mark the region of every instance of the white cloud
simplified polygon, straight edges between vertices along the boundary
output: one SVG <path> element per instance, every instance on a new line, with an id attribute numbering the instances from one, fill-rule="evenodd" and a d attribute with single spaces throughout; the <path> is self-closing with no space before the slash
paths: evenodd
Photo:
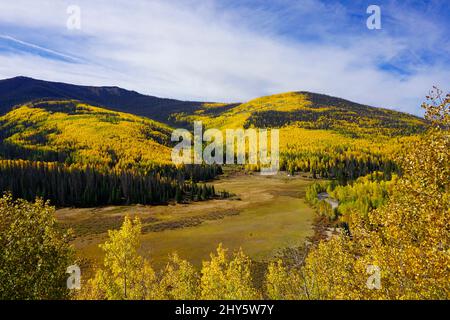
<path id="1" fill-rule="evenodd" d="M 415 69 L 413 75 L 405 77 L 381 71 L 376 66 L 379 61 L 394 59 L 409 46 L 407 39 L 399 39 L 386 34 L 348 35 L 345 42 L 302 42 L 267 31 L 271 24 L 276 28 L 280 19 L 257 21 L 268 16 L 267 12 L 248 20 L 243 19 L 250 12 L 237 9 L 219 11 L 214 1 L 115 1 L 114 5 L 107 1 L 76 1 L 81 9 L 82 31 L 66 30 L 67 6 L 73 2 L 17 1 L 0 3 L 0 25 L 6 26 L 13 37 L 65 55 L 77 57 L 86 62 L 76 64 L 51 60 L 27 54 L 0 53 L 0 77 L 23 75 L 44 79 L 94 85 L 116 85 L 153 95 L 183 99 L 214 101 L 243 101 L 259 96 L 287 91 L 306 90 L 329 94 L 372 105 L 397 108 L 415 114 L 426 92 L 435 83 L 447 90 L 450 68 L 446 65 Z M 314 1 L 309 1 L 302 10 L 314 11 Z M 308 28 L 308 24 L 299 21 L 299 28 Z M 266 27 L 258 30 L 259 21 Z M 318 10 L 329 12 L 321 5 Z M 325 34 L 324 28 L 316 31 Z"/>

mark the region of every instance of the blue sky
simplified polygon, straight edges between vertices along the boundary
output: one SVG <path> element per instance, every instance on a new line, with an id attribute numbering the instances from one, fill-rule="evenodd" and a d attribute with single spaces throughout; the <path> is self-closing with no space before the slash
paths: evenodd
<path id="1" fill-rule="evenodd" d="M 420 104 L 433 84 L 449 92 L 450 74 L 450 11 L 448 1 L 399 1 L 239 0 L 184 0 L 146 1 L 140 0 L 92 1 L 78 0 L 64 1 L 16 0 L 0 2 L 0 79 L 21 75 L 42 79 L 90 85 L 115 85 L 153 95 L 175 98 L 208 101 L 244 101 L 260 96 L 283 92 L 304 90 L 328 94 L 367 104 L 421 114 Z M 370 30 L 366 27 L 367 7 L 373 3 L 381 8 L 381 30 Z M 67 9 L 69 5 L 76 5 L 80 8 L 81 29 L 69 30 L 66 25 L 69 16 Z"/>

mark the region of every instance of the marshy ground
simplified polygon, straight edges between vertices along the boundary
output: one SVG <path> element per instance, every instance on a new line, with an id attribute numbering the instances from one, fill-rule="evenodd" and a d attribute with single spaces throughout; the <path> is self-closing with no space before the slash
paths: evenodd
<path id="1" fill-rule="evenodd" d="M 213 182 L 216 190 L 227 190 L 237 196 L 223 200 L 212 200 L 187 204 L 181 204 L 150 206 L 135 205 L 131 206 L 113 206 L 94 208 L 72 209 L 68 208 L 57 210 L 56 215 L 60 223 L 73 229 L 75 233 L 73 243 L 79 255 L 87 260 L 91 264 L 99 264 L 103 255 L 98 245 L 107 239 L 107 230 L 119 228 L 125 215 L 141 217 L 143 227 L 142 244 L 142 254 L 151 260 L 153 265 L 158 268 L 164 265 L 170 253 L 175 252 L 195 265 L 200 266 L 202 260 L 207 260 L 219 243 L 232 250 L 242 248 L 252 259 L 261 261 L 271 258 L 279 249 L 296 246 L 303 243 L 306 237 L 312 235 L 313 210 L 304 202 L 305 188 L 314 181 L 298 176 L 293 177 L 283 174 L 272 176 L 250 175 L 235 173 L 223 177 Z"/>

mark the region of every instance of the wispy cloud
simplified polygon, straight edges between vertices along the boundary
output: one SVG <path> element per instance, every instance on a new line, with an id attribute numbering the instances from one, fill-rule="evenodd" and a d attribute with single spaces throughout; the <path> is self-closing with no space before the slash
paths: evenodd
<path id="1" fill-rule="evenodd" d="M 83 61 L 76 57 L 69 55 L 50 49 L 40 46 L 24 41 L 15 38 L 7 35 L 0 35 L 0 44 L 2 40 L 6 40 L 5 47 L 9 48 L 13 47 L 11 43 L 20 45 L 20 48 L 14 47 L 17 49 L 16 52 L 20 51 L 24 51 L 29 53 L 38 55 L 53 59 L 76 63 Z"/>
<path id="2" fill-rule="evenodd" d="M 151 1 L 77 1 L 81 9 L 82 30 L 70 30 L 66 29 L 67 7 L 71 2 L 16 1 L 0 3 L 0 33 L 5 35 L 0 38 L 24 46 L 11 52 L 0 51 L 0 77 L 24 75 L 53 80 L 95 85 L 117 85 L 154 95 L 184 99 L 227 101 L 242 101 L 262 95 L 295 90 L 308 90 L 342 97 L 364 103 L 418 113 L 420 102 L 430 87 L 436 84 L 448 90 L 450 75 L 447 12 L 442 13 L 442 2 L 436 1 L 419 8 L 392 1 L 381 1 L 383 30 L 369 31 L 365 26 L 367 4 L 341 1 L 333 3 L 316 0 L 294 1 L 283 0 L 271 1 L 197 1 L 193 0 Z"/>

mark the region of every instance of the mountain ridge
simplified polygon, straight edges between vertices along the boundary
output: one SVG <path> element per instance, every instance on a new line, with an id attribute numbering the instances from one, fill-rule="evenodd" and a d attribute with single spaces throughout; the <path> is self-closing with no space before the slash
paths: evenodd
<path id="1" fill-rule="evenodd" d="M 184 101 L 141 94 L 135 91 L 128 90 L 115 86 L 89 86 L 77 85 L 60 82 L 54 82 L 19 76 L 17 77 L 0 80 L 0 115 L 6 114 L 12 107 L 36 100 L 45 99 L 54 99 L 77 100 L 94 105 L 96 105 L 116 111 L 124 112 L 147 117 L 160 121 L 166 122 L 168 117 L 168 111 L 182 111 L 191 109 L 203 102 Z"/>
<path id="2" fill-rule="evenodd" d="M 380 111 L 406 115 L 411 118 L 422 119 L 421 117 L 404 112 L 357 103 L 347 99 L 306 91 L 297 91 L 263 96 L 244 102 L 229 103 L 211 102 L 185 101 L 142 94 L 136 91 L 124 89 L 117 86 L 95 86 L 77 85 L 61 82 L 48 81 L 21 76 L 0 80 L 0 115 L 7 113 L 12 107 L 36 100 L 45 99 L 55 99 L 76 100 L 113 110 L 150 118 L 168 124 L 177 124 L 176 115 L 187 116 L 197 114 L 207 109 L 211 112 L 215 105 L 213 115 L 221 115 L 241 106 L 251 106 L 252 102 L 282 95 L 295 94 L 308 96 L 310 101 L 314 104 L 316 100 L 327 100 L 332 104 L 354 109 L 359 108 L 369 111 L 375 109 Z"/>

